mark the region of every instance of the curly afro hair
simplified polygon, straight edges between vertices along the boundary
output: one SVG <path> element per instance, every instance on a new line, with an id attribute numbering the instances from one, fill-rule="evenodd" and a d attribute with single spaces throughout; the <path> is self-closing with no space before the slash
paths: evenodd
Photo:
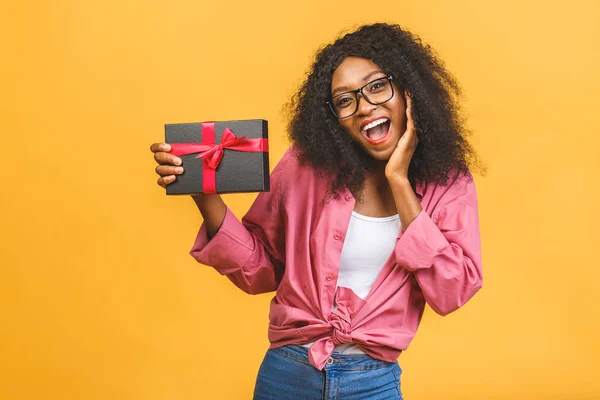
<path id="1" fill-rule="evenodd" d="M 397 25 L 379 23 L 361 27 L 319 50 L 306 79 L 287 105 L 289 110 L 289 136 L 297 149 L 301 163 L 309 164 L 331 179 L 330 194 L 337 199 L 339 189 L 346 187 L 360 200 L 366 173 L 374 165 L 374 161 L 341 127 L 326 104 L 329 100 L 333 73 L 345 58 L 352 56 L 371 60 L 387 74 L 391 74 L 399 88 L 410 91 L 413 102 L 413 116 L 419 141 L 409 167 L 408 177 L 413 187 L 419 182 L 447 184 L 452 175 L 469 174 L 469 168 L 478 165 L 477 155 L 466 139 L 470 132 L 465 128 L 458 103 L 461 92 L 459 85 L 430 46 L 422 43 L 421 39 Z"/>

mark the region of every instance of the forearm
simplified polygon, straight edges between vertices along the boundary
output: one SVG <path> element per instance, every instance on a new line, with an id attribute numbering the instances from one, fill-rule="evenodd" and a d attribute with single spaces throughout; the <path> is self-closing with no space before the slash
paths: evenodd
<path id="1" fill-rule="evenodd" d="M 405 231 L 411 223 L 412 223 L 422 210 L 421 205 L 409 182 L 408 178 L 389 177 L 388 180 L 394 199 L 395 203 L 401 222 L 402 230 Z"/>
<path id="2" fill-rule="evenodd" d="M 201 213 L 207 228 L 207 233 L 210 239 L 217 233 L 222 224 L 226 214 L 227 208 L 220 195 L 216 194 L 207 195 L 205 194 L 191 196 Z"/>
<path id="3" fill-rule="evenodd" d="M 433 310 L 440 315 L 446 315 L 460 308 L 481 289 L 483 279 L 480 260 L 475 255 L 473 260 L 466 255 L 465 250 L 456 244 L 452 243 L 438 255 L 430 268 L 415 270 L 414 273 L 416 280 L 423 292 L 424 297 Z"/>
<path id="4" fill-rule="evenodd" d="M 481 248 L 476 191 L 470 175 L 451 182 L 445 189 L 445 193 L 434 199 L 436 206 L 431 215 L 424 211 L 420 212 L 407 229 L 402 232 L 396 244 L 395 253 L 397 263 L 409 271 L 413 272 L 428 304 L 439 314 L 445 315 L 457 309 L 467 302 L 482 286 Z"/>
<path id="5" fill-rule="evenodd" d="M 199 231 L 190 253 L 199 263 L 213 267 L 221 274 L 226 276 L 237 286 L 245 292 L 251 294 L 265 293 L 276 290 L 283 268 L 280 262 L 270 256 L 261 239 L 265 240 L 260 226 L 249 229 L 228 209 L 222 223 L 218 230 L 211 239 L 208 235 L 208 224 L 204 223 Z M 261 220 L 268 224 L 268 218 L 261 218 Z"/>

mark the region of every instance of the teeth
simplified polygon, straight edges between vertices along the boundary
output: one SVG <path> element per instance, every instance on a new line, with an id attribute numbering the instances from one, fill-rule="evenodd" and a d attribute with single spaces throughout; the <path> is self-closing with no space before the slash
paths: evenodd
<path id="1" fill-rule="evenodd" d="M 379 125 L 384 123 L 388 121 L 388 119 L 386 118 L 381 118 L 368 124 L 362 129 L 365 130 L 365 131 Z"/>

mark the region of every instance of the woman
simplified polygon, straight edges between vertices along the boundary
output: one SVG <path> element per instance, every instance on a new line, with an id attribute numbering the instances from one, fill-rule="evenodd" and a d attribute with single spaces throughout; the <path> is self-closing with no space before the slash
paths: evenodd
<path id="1" fill-rule="evenodd" d="M 476 191 L 469 169 L 476 155 L 468 142 L 456 100 L 460 88 L 433 51 L 415 36 L 395 25 L 374 24 L 350 33 L 319 51 L 309 76 L 291 102 L 290 136 L 293 143 L 271 174 L 271 192 L 260 193 L 241 223 L 229 210 L 218 195 L 193 196 L 205 220 L 190 254 L 199 262 L 210 265 L 249 294 L 277 291 L 271 303 L 269 333 L 270 347 L 259 370 L 254 396 L 258 399 L 401 399 L 399 356 L 416 333 L 426 302 L 439 314 L 446 315 L 466 303 L 482 286 L 482 275 Z M 169 144 L 155 143 L 151 148 L 158 163 L 159 185 L 164 188 L 182 172 L 181 160 L 169 153 Z"/>

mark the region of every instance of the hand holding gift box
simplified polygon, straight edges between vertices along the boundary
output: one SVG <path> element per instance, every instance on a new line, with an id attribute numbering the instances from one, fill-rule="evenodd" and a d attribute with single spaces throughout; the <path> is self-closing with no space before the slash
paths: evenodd
<path id="1" fill-rule="evenodd" d="M 171 147 L 170 153 L 177 156 L 182 160 L 183 174 L 179 175 L 175 181 L 166 187 L 168 195 L 177 194 L 197 194 L 269 191 L 268 126 L 267 120 L 242 120 L 232 121 L 174 124 L 165 124 L 165 140 Z"/>

